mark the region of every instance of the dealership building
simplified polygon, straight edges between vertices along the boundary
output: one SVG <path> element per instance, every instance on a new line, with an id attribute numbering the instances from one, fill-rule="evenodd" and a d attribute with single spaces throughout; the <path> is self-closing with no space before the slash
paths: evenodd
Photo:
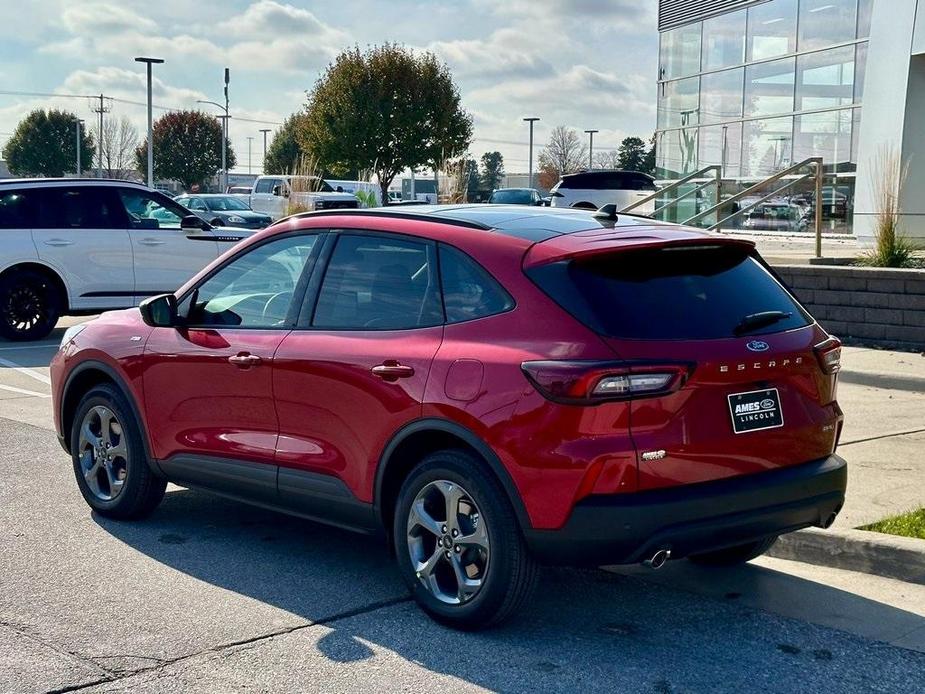
<path id="1" fill-rule="evenodd" d="M 899 155 L 908 171 L 900 202 L 903 230 L 925 242 L 925 98 L 925 9 L 917 16 L 918 0 L 660 0 L 657 16 L 660 36 L 656 148 L 658 178 L 673 180 L 711 165 L 721 165 L 723 180 L 732 181 L 740 189 L 809 158 L 822 157 L 826 178 L 822 202 L 839 205 L 839 213 L 826 215 L 826 230 L 856 234 L 861 242 L 869 242 L 874 223 L 876 183 L 884 168 L 876 164 L 886 151 Z"/>

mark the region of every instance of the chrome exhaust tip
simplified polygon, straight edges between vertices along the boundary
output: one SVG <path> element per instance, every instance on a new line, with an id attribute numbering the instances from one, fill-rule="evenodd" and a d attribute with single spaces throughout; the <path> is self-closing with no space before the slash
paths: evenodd
<path id="1" fill-rule="evenodd" d="M 671 557 L 671 549 L 660 549 L 653 554 L 652 557 L 643 561 L 644 565 L 654 570 L 661 568 Z"/>

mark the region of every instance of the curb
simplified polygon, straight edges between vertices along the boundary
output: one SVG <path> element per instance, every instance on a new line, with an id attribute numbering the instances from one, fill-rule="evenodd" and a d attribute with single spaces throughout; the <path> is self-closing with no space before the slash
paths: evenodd
<path id="1" fill-rule="evenodd" d="M 768 552 L 767 556 L 834 568 L 870 574 L 925 585 L 925 540 L 896 536 L 863 530 L 831 530 L 807 529 L 781 536 Z"/>

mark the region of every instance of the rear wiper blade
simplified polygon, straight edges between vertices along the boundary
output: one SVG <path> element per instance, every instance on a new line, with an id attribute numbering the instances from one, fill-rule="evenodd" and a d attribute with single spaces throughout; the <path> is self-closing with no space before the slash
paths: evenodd
<path id="1" fill-rule="evenodd" d="M 734 329 L 734 334 L 738 336 L 745 334 L 757 329 L 768 326 L 791 317 L 794 313 L 775 310 L 750 314 L 741 319 Z"/>

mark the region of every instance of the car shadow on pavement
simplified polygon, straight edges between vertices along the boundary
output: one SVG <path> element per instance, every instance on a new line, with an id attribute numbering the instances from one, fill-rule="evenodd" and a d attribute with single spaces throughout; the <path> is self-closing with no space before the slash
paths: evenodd
<path id="1" fill-rule="evenodd" d="M 254 643 L 255 634 L 248 638 L 248 650 L 268 649 L 268 659 L 292 689 L 318 688 L 319 663 L 362 664 L 389 652 L 398 655 L 403 666 L 428 669 L 435 676 L 497 690 L 723 691 L 884 688 L 909 682 L 909 669 L 888 667 L 891 661 L 920 655 L 886 647 L 870 649 L 871 643 L 842 631 L 807 624 L 741 605 L 741 595 L 768 590 L 769 585 L 839 614 L 857 614 L 885 623 L 908 618 L 911 630 L 922 621 L 916 615 L 830 587 L 753 565 L 730 570 L 738 577 L 736 590 L 711 597 L 651 581 L 631 573 L 560 569 L 545 569 L 535 598 L 518 620 L 498 629 L 475 633 L 454 632 L 431 621 L 410 601 L 384 542 L 195 491 L 175 489 L 149 519 L 133 523 L 113 521 L 94 514 L 95 522 L 105 531 L 153 560 L 215 587 L 273 606 L 317 626 L 283 630 L 280 635 Z M 679 566 L 688 578 L 699 574 L 708 583 L 718 574 L 706 569 Z M 356 688 L 384 668 L 356 671 Z M 228 610 L 234 610 L 238 598 L 227 596 Z M 399 689 L 406 685 L 396 678 L 387 688 Z M 863 664 L 868 650 L 876 666 Z M 918 672 L 925 674 L 925 656 L 921 656 Z"/>

